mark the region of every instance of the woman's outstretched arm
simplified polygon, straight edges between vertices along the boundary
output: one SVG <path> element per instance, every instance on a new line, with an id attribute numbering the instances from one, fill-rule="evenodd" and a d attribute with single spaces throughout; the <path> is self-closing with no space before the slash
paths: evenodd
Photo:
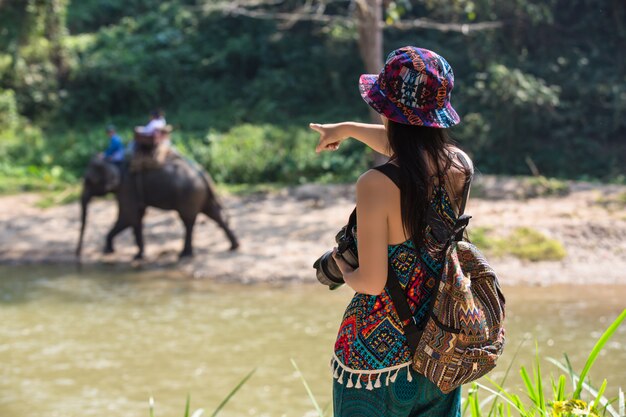
<path id="1" fill-rule="evenodd" d="M 387 156 L 391 156 L 391 153 L 385 128 L 383 124 L 370 124 L 355 122 L 342 122 L 331 124 L 320 124 L 310 123 L 310 128 L 320 133 L 320 139 L 315 151 L 318 153 L 325 150 L 337 150 L 341 142 L 351 137 L 360 141 L 375 151 Z"/>

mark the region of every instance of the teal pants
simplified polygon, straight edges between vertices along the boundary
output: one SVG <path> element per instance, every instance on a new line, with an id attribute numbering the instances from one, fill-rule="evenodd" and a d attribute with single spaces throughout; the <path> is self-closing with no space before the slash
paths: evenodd
<path id="1" fill-rule="evenodd" d="M 395 382 L 369 391 L 363 387 L 359 389 L 346 387 L 346 382 L 339 384 L 337 380 L 333 380 L 333 401 L 334 417 L 461 417 L 461 387 L 448 394 L 444 394 L 431 382 L 423 376 L 410 369 L 412 381 L 407 381 L 407 369 L 403 368 L 399 373 Z M 355 382 L 357 376 L 352 376 Z"/>

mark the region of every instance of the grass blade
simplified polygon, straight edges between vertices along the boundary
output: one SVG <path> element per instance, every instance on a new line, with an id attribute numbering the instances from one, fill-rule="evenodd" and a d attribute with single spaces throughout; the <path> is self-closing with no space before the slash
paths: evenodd
<path id="1" fill-rule="evenodd" d="M 471 399 L 470 397 L 474 394 L 473 393 L 471 387 L 468 391 L 467 398 L 464 402 L 463 405 L 462 412 L 462 416 L 465 416 L 469 407 L 469 406 Z"/>
<path id="2" fill-rule="evenodd" d="M 600 338 L 592 350 L 581 373 L 575 390 L 573 396 L 574 399 L 579 399 L 583 387 L 583 383 L 591 367 L 597 358 L 597 357 L 604 346 L 612 336 L 621 324 L 626 318 L 626 310 L 625 308 L 615 320 L 607 329 Z"/>
<path id="3" fill-rule="evenodd" d="M 522 346 L 528 339 L 526 336 L 518 345 L 510 362 L 509 363 L 500 383 L 501 386 L 505 386 L 504 385 L 512 368 L 512 366 L 516 359 L 520 351 Z M 496 397 L 492 404 L 487 416 L 492 416 L 497 405 L 499 398 L 500 397 Z"/>
<path id="4" fill-rule="evenodd" d="M 623 392 L 620 386 L 618 394 L 618 407 L 619 415 L 624 416 L 626 415 L 626 408 L 624 390 Z"/>
<path id="5" fill-rule="evenodd" d="M 535 389 L 533 384 L 524 366 L 522 366 L 520 370 L 520 373 L 523 381 L 526 387 L 528 396 L 534 404 L 538 406 L 538 401 L 535 394 Z"/>
<path id="6" fill-rule="evenodd" d="M 598 392 L 592 405 L 593 408 L 597 408 L 598 405 L 603 395 L 607 385 L 607 379 L 604 379 L 602 384 Z"/>
<path id="7" fill-rule="evenodd" d="M 215 410 L 211 415 L 211 417 L 215 417 L 234 395 L 250 378 L 255 372 L 257 368 L 255 368 L 242 379 L 231 391 L 218 406 Z"/>
<path id="8" fill-rule="evenodd" d="M 472 403 L 471 412 L 472 417 L 480 417 L 480 410 L 477 385 L 473 384 L 474 388 L 475 388 L 474 395 L 472 399 Z"/>
<path id="9" fill-rule="evenodd" d="M 600 404 L 605 407 L 606 411 L 613 417 L 624 417 L 625 414 L 617 412 L 611 405 L 609 400 L 604 397 L 600 397 Z M 563 364 L 552 358 L 547 358 L 547 360 L 565 372 L 569 372 L 572 368 Z M 583 388 L 587 391 L 593 396 L 597 396 L 598 392 L 597 390 L 593 388 L 589 383 L 583 382 Z M 572 382 L 575 387 L 580 378 L 575 372 L 571 371 Z"/>
<path id="10" fill-rule="evenodd" d="M 149 398 L 149 415 L 150 417 L 154 417 L 154 399 L 151 395 Z"/>
<path id="11" fill-rule="evenodd" d="M 526 411 L 518 397 L 514 394 L 510 394 L 492 380 L 488 378 L 486 379 L 495 386 L 500 391 L 496 391 L 479 383 L 476 383 L 479 387 L 486 390 L 491 393 L 496 395 L 501 398 L 516 409 L 519 413 L 523 416 L 527 415 Z"/>
<path id="12" fill-rule="evenodd" d="M 542 378 L 540 364 L 537 341 L 535 341 L 536 353 L 535 357 L 536 367 L 536 381 L 537 397 L 539 402 L 538 406 L 542 412 L 546 412 L 545 398 L 544 395 L 542 382 Z"/>
<path id="13" fill-rule="evenodd" d="M 316 400 L 309 386 L 294 360 L 295 359 L 291 359 L 291 362 L 293 366 L 296 370 L 306 390 L 309 397 L 317 412 L 319 416 L 320 417 L 324 417 L 324 413 L 323 411 Z"/>
<path id="14" fill-rule="evenodd" d="M 567 371 L 570 376 L 573 376 L 575 372 L 574 373 L 573 367 L 570 360 L 568 355 L 566 354 L 568 353 L 564 353 L 564 357 L 567 368 Z"/>
<path id="15" fill-rule="evenodd" d="M 560 375 L 558 384 L 557 391 L 555 398 L 557 401 L 561 401 L 565 399 L 565 389 L 566 379 L 565 375 Z"/>
<path id="16" fill-rule="evenodd" d="M 189 417 L 190 407 L 190 394 L 187 395 L 185 410 L 184 417 Z"/>

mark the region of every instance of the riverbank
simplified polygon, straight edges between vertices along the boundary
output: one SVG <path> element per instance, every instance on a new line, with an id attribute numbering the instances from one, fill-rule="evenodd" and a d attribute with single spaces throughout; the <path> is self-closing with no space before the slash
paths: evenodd
<path id="1" fill-rule="evenodd" d="M 220 281 L 243 283 L 315 282 L 312 264 L 316 257 L 332 247 L 334 234 L 345 222 L 355 202 L 352 186 L 311 184 L 275 191 L 255 193 L 242 196 L 228 195 L 223 198 L 232 226 L 242 242 L 238 252 L 229 252 L 227 239 L 211 220 L 201 217 L 197 223 L 194 235 L 195 257 L 178 263 L 177 255 L 182 247 L 183 228 L 176 214 L 149 208 L 144 224 L 146 255 L 144 261 L 132 264 L 143 269 L 164 268 L 173 269 L 195 278 L 208 278 Z M 531 262 L 506 254 L 491 259 L 504 284 L 516 285 L 581 284 L 626 284 L 626 205 L 623 200 L 626 193 L 624 186 L 570 182 L 563 188 L 548 186 L 547 191 L 525 180 L 484 176 L 479 179 L 467 210 L 473 216 L 472 227 L 476 230 L 487 231 L 495 238 L 506 239 L 511 232 L 520 227 L 534 230 L 560 243 L 567 253 L 561 260 Z M 44 209 L 36 206 L 42 197 L 38 193 L 0 197 L 0 264 L 73 264 L 79 225 L 79 207 L 76 203 Z M 114 200 L 99 200 L 90 205 L 82 263 L 89 265 L 130 263 L 136 250 L 130 229 L 124 232 L 115 240 L 116 252 L 110 255 L 102 255 L 103 241 L 117 214 Z"/>

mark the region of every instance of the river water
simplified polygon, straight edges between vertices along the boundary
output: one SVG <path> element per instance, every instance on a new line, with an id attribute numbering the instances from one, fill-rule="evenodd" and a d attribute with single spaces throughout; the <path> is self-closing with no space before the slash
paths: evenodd
<path id="1" fill-rule="evenodd" d="M 143 272 L 115 266 L 80 271 L 54 267 L 0 267 L 0 417 L 27 417 L 148 416 L 148 397 L 154 396 L 156 416 L 183 416 L 186 395 L 191 394 L 191 409 L 204 408 L 207 416 L 246 374 L 256 367 L 256 372 L 219 415 L 226 416 L 312 416 L 313 407 L 289 359 L 295 360 L 322 406 L 330 402 L 330 375 L 328 365 L 336 330 L 351 293 L 347 288 L 332 292 L 313 285 L 279 287 L 224 285 L 205 280 L 192 280 L 171 272 Z M 520 355 L 515 358 L 510 378 L 506 385 L 521 393 L 519 366 L 532 364 L 536 339 L 541 356 L 561 357 L 567 351 L 577 371 L 581 370 L 588 353 L 601 333 L 626 306 L 626 286 L 554 286 L 550 287 L 504 287 L 507 298 L 507 347 L 499 366 L 490 376 L 500 379 L 521 342 Z M 608 393 L 615 396 L 618 386 L 626 387 L 626 325 L 621 327 L 601 355 L 591 372 L 592 382 L 599 386 L 602 378 L 608 378 Z M 544 360 L 541 364 L 543 372 L 558 374 L 558 369 Z"/>

